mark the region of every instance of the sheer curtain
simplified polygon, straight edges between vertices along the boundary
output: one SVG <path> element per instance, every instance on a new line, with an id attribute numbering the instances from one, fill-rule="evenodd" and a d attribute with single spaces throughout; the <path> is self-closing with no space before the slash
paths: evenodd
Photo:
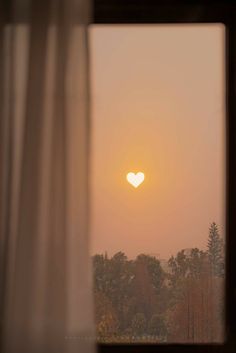
<path id="1" fill-rule="evenodd" d="M 89 120 L 87 30 L 90 10 L 88 0 L 15 0 L 10 4 L 1 0 L 0 19 L 0 242 L 0 265 L 1 353 L 62 353 L 66 352 L 89 353 L 94 352 L 91 277 L 89 257 L 88 222 L 88 138 Z"/>

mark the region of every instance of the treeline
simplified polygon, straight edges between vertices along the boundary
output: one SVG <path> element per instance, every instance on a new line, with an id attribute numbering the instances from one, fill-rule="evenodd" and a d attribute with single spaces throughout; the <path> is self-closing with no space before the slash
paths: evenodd
<path id="1" fill-rule="evenodd" d="M 129 260 L 124 253 L 119 252 L 109 259 L 107 255 L 93 255 L 94 279 L 95 311 L 96 326 L 98 341 L 105 342 L 126 342 L 145 341 L 158 342 L 207 343 L 219 342 L 223 341 L 224 315 L 224 293 L 223 288 L 225 268 L 224 263 L 224 245 L 216 224 L 212 223 L 210 227 L 206 252 L 197 248 L 180 251 L 169 259 L 165 270 L 158 258 L 143 254 L 138 255 L 135 260 Z"/>

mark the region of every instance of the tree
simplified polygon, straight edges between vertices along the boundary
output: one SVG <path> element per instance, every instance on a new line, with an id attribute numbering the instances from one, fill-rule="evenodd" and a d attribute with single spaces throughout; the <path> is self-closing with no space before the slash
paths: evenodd
<path id="1" fill-rule="evenodd" d="M 118 330 L 118 322 L 116 317 L 111 313 L 108 313 L 102 316 L 100 321 L 97 325 L 97 329 L 98 339 L 102 340 L 103 341 L 109 341 L 109 339 L 111 336 L 115 336 Z"/>
<path id="2" fill-rule="evenodd" d="M 148 324 L 148 334 L 155 336 L 157 336 L 160 338 L 166 338 L 167 334 L 167 328 L 164 316 L 163 315 L 155 314 L 151 317 L 151 318 Z"/>
<path id="3" fill-rule="evenodd" d="M 107 291 L 108 281 L 108 274 L 109 276 L 108 269 L 108 262 L 107 258 L 102 255 L 98 254 L 96 255 L 94 255 L 92 259 L 93 260 L 93 264 L 94 284 L 94 290 L 96 291 L 100 291 L 104 293 L 108 292 Z"/>
<path id="4" fill-rule="evenodd" d="M 224 273 L 224 258 L 223 241 L 219 233 L 218 227 L 214 221 L 210 226 L 207 247 L 207 251 L 209 259 L 211 270 L 213 275 L 219 277 L 223 277 Z"/>
<path id="5" fill-rule="evenodd" d="M 168 262 L 169 265 L 172 273 L 176 278 L 180 278 L 179 277 L 183 278 L 185 277 L 188 270 L 188 266 L 187 257 L 185 253 L 184 249 L 177 253 L 176 257 L 171 256 L 171 257 Z"/>
<path id="6" fill-rule="evenodd" d="M 118 251 L 109 261 L 109 270 L 110 286 L 109 297 L 113 305 L 116 309 L 117 316 L 120 324 L 120 332 L 124 332 L 127 327 L 127 321 L 126 323 L 127 313 L 127 304 L 130 300 L 131 296 L 131 288 L 134 277 L 132 270 L 132 261 L 129 261 L 124 253 Z"/>
<path id="7" fill-rule="evenodd" d="M 112 317 L 116 317 L 116 313 L 114 308 L 112 305 L 111 301 L 107 298 L 103 292 L 99 291 L 95 291 L 94 293 L 95 311 L 95 321 L 97 326 L 103 319 L 103 318 L 108 316 L 109 313 L 110 315 L 111 313 Z"/>
<path id="8" fill-rule="evenodd" d="M 174 342 L 191 343 L 216 342 L 220 342 L 222 338 L 222 307 L 221 300 L 223 287 L 222 282 L 223 279 L 216 275 L 211 268 L 215 269 L 218 273 L 222 259 L 221 256 L 212 256 L 210 261 L 209 251 L 205 252 L 196 248 L 187 251 L 183 250 L 169 260 L 169 265 L 171 270 L 170 279 L 170 286 L 172 293 L 172 297 L 168 312 L 168 340 Z M 215 224 L 211 225 L 210 240 L 210 253 L 220 255 L 223 253 L 217 228 Z"/>
<path id="9" fill-rule="evenodd" d="M 165 273 L 162 268 L 160 262 L 156 257 L 148 255 L 142 254 L 141 254 L 137 256 L 136 260 L 136 264 L 141 263 L 145 265 L 147 269 L 148 273 L 150 277 L 150 281 L 157 295 L 158 294 L 159 294 L 164 284 L 165 277 L 166 277 Z"/>
<path id="10" fill-rule="evenodd" d="M 134 262 L 134 275 L 135 275 L 133 283 L 133 295 L 135 295 L 136 301 L 136 312 L 140 312 L 144 313 L 147 319 L 149 320 L 152 314 L 157 311 L 160 306 L 159 303 L 160 294 L 164 284 L 164 272 L 161 267 L 159 260 L 151 256 L 142 254 L 136 257 L 136 259 Z"/>
<path id="11" fill-rule="evenodd" d="M 147 326 L 147 321 L 145 315 L 142 313 L 136 313 L 132 320 L 132 333 L 135 335 L 141 335 L 145 334 Z"/>

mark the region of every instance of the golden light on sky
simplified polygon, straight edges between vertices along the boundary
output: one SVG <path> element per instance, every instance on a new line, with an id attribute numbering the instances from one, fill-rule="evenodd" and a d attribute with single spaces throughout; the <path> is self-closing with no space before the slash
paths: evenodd
<path id="1" fill-rule="evenodd" d="M 133 172 L 129 172 L 126 177 L 128 182 L 134 187 L 136 188 L 143 183 L 143 182 L 145 178 L 145 176 L 143 172 L 139 172 L 135 173 Z"/>
<path id="2" fill-rule="evenodd" d="M 209 224 L 215 220 L 222 234 L 224 233 L 225 217 L 225 77 L 224 69 L 225 55 L 224 26 L 220 24 L 185 25 L 92 25 L 90 32 L 92 109 L 91 136 L 91 253 L 102 253 L 107 251 L 110 256 L 121 250 L 131 258 L 140 253 L 159 253 L 161 257 L 167 257 L 181 249 L 193 247 L 205 248 Z M 128 172 L 145 172 L 145 179 L 136 190 L 128 181 L 126 177 Z"/>

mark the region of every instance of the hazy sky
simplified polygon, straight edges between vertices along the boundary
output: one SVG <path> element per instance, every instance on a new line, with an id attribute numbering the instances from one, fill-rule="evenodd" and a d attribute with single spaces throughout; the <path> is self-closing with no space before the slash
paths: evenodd
<path id="1" fill-rule="evenodd" d="M 197 247 L 205 248 L 207 240 L 209 224 L 213 221 L 218 222 L 222 235 L 224 231 L 225 160 L 224 155 L 225 112 L 224 97 L 225 88 L 224 69 L 224 27 L 220 25 L 157 25 L 153 26 L 121 25 L 92 25 L 90 31 L 92 110 L 91 161 L 91 254 L 106 252 L 110 255 L 122 250 L 130 257 L 135 257 L 138 253 L 159 254 L 163 259 L 183 248 Z M 136 189 L 126 182 L 126 174 L 131 171 L 136 172 L 141 171 L 145 173 L 145 180 L 141 186 Z"/>

